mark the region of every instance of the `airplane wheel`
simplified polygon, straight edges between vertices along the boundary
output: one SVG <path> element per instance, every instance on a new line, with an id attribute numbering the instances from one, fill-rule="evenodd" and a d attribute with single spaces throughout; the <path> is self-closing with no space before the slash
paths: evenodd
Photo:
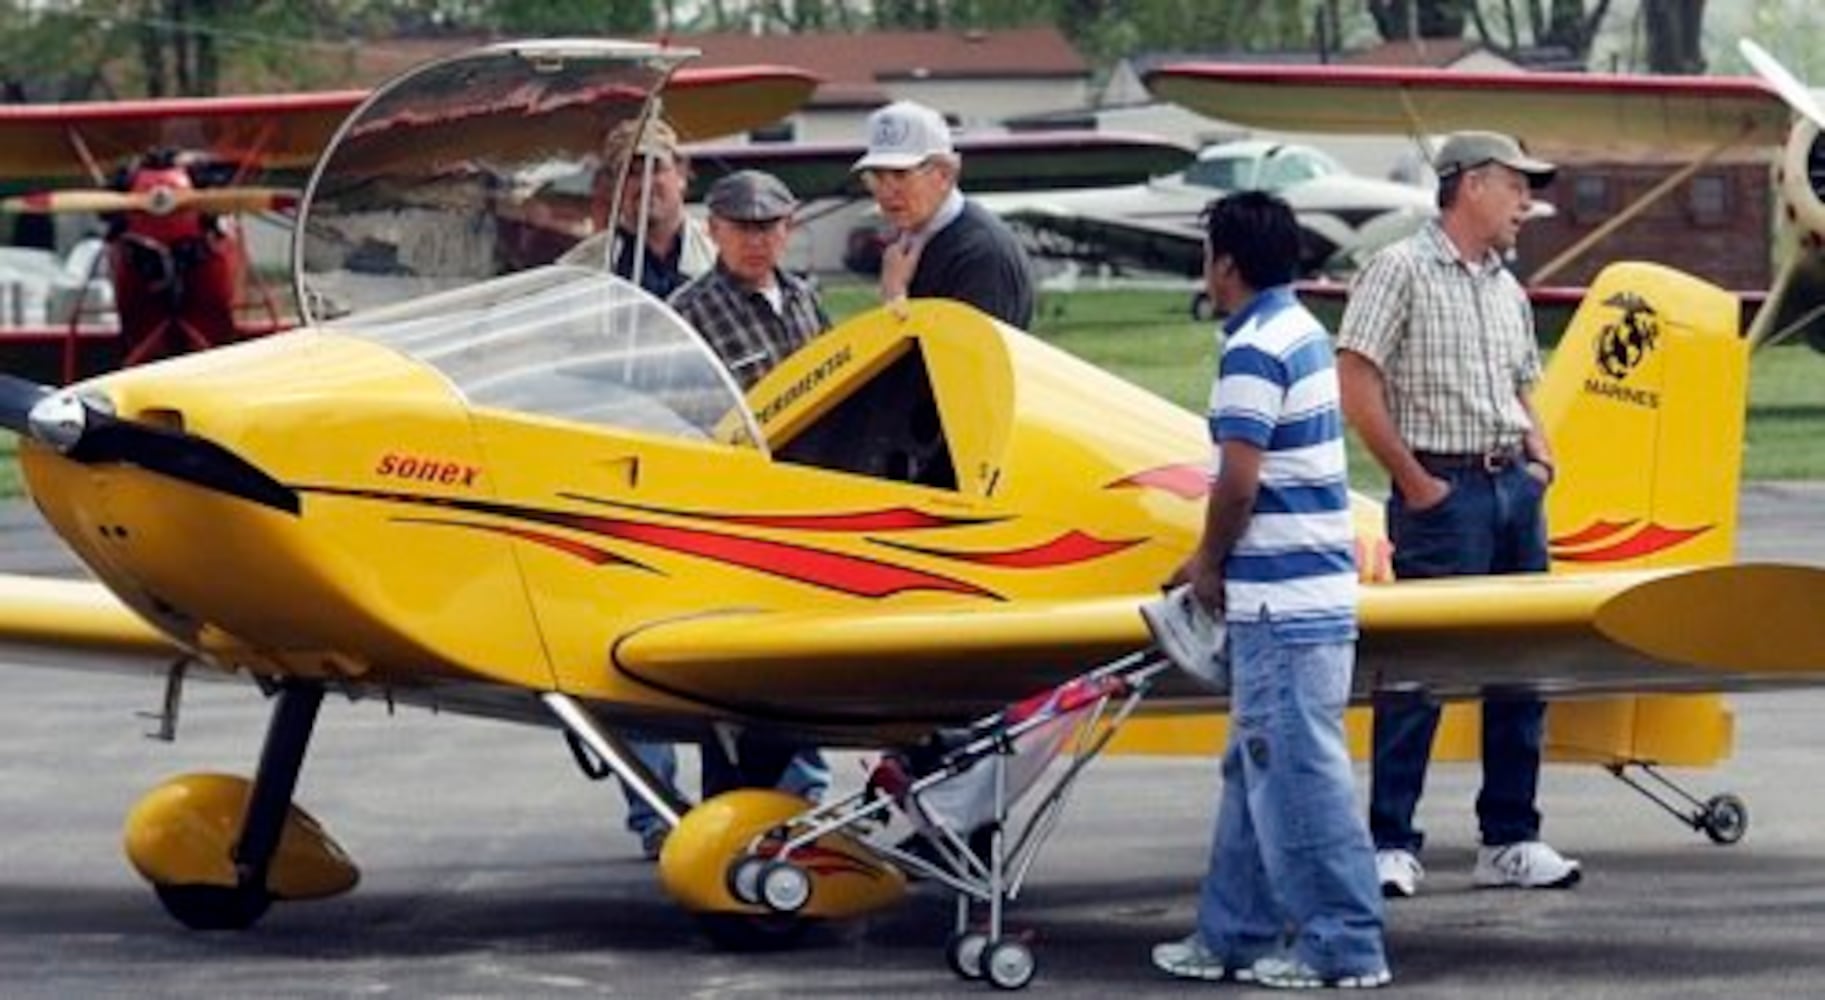
<path id="1" fill-rule="evenodd" d="M 715 947 L 721 950 L 739 952 L 762 952 L 784 950 L 796 946 L 810 927 L 810 920 L 788 915 L 770 914 L 706 913 L 699 915 L 698 922 L 705 935 Z"/>
<path id="2" fill-rule="evenodd" d="M 809 900 L 812 892 L 812 885 L 809 873 L 788 861 L 773 860 L 765 863 L 758 873 L 758 884 L 760 901 L 775 913 L 788 914 L 795 913 L 803 908 Z"/>
<path id="3" fill-rule="evenodd" d="M 731 895 L 740 902 L 751 904 L 760 904 L 759 888 L 761 871 L 769 863 L 768 859 L 753 855 L 748 855 L 739 859 L 728 869 L 726 886 Z"/>
<path id="4" fill-rule="evenodd" d="M 263 889 L 206 885 L 157 885 L 155 892 L 162 906 L 176 921 L 193 930 L 244 930 L 256 923 L 272 903 L 272 896 Z"/>
<path id="5" fill-rule="evenodd" d="M 1747 807 L 1741 798 L 1733 794 L 1726 793 L 1712 797 L 1706 801 L 1700 820 L 1700 828 L 1715 843 L 1721 845 L 1736 844 L 1746 834 L 1748 823 Z"/>
<path id="6" fill-rule="evenodd" d="M 980 932 L 971 931 L 952 935 L 945 949 L 946 962 L 958 977 L 967 980 L 977 980 L 984 977 L 983 960 L 989 941 L 986 935 Z"/>
<path id="7" fill-rule="evenodd" d="M 1030 948 L 1018 940 L 1002 940 L 990 947 L 983 959 L 983 973 L 993 987 L 1005 990 L 1016 990 L 1024 988 L 1031 982 L 1036 972 L 1036 960 Z"/>
<path id="8" fill-rule="evenodd" d="M 1208 293 L 1201 291 L 1194 294 L 1189 307 L 1190 315 L 1193 320 L 1200 322 L 1206 322 L 1214 319 L 1216 314 L 1215 307 Z"/>

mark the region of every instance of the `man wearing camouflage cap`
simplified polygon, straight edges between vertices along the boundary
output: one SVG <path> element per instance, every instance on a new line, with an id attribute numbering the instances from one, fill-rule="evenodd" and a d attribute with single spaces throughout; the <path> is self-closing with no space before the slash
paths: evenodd
<path id="1" fill-rule="evenodd" d="M 1554 477 L 1553 454 L 1527 397 L 1542 373 L 1530 304 L 1505 264 L 1536 191 L 1550 183 L 1556 168 L 1527 154 L 1514 138 L 1493 132 L 1459 132 L 1448 137 L 1435 158 L 1440 216 L 1417 233 L 1373 256 L 1356 280 L 1338 332 L 1338 371 L 1345 415 L 1392 481 L 1386 519 L 1397 578 L 1542 572 L 1548 568 L 1542 500 Z M 1539 839 L 1541 819 L 1535 803 L 1543 740 L 1544 704 L 1535 697 L 1488 698 L 1482 705 L 1483 785 L 1476 804 L 1482 841 L 1471 878 L 1478 887 L 1567 888 L 1579 882 L 1580 866 Z M 1384 896 L 1412 896 L 1424 874 L 1418 858 L 1424 835 L 1413 825 L 1439 717 L 1439 706 L 1418 693 L 1381 692 L 1375 698 L 1370 826 Z"/>

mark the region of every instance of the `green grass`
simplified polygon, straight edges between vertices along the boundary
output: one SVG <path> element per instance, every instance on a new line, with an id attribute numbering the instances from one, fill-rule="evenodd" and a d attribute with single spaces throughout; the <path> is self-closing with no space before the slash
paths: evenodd
<path id="1" fill-rule="evenodd" d="M 1215 349 L 1212 325 L 1189 318 L 1187 291 L 1081 290 L 1070 294 L 1042 293 L 1034 332 L 1045 340 L 1193 411 L 1203 409 L 1214 365 Z M 1743 475 L 1746 480 L 1825 480 L 1825 358 L 1802 346 L 1784 346 L 1759 352 L 1752 362 L 1747 436 Z M 874 306 L 876 299 L 872 285 L 840 283 L 826 286 L 821 294 L 836 321 Z M 17 496 L 21 490 L 12 435 L 0 431 L 0 496 Z M 1356 486 L 1374 492 L 1386 484 L 1377 466 L 1351 439 L 1350 461 Z M 1320 314 L 1321 319 L 1334 325 L 1336 316 Z"/>

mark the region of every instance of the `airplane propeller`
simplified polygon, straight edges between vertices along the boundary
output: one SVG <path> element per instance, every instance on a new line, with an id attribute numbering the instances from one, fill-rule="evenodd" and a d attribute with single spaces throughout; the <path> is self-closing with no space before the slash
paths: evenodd
<path id="1" fill-rule="evenodd" d="M 100 402 L 70 390 L 56 390 L 0 372 L 0 425 L 82 464 L 129 464 L 190 484 L 296 515 L 301 510 L 298 494 L 228 449 L 201 437 L 116 417 Z"/>
<path id="2" fill-rule="evenodd" d="M 1825 130 L 1825 112 L 1809 88 L 1761 46 L 1749 38 L 1740 38 L 1738 44 L 1739 52 L 1752 67 L 1782 98 L 1789 106 L 1821 128 Z"/>
<path id="3" fill-rule="evenodd" d="M 162 186 L 139 192 L 88 189 L 36 192 L 0 200 L 0 211 L 29 214 L 88 212 L 99 213 L 138 212 L 161 216 L 183 211 L 194 211 L 218 214 L 281 210 L 295 208 L 299 194 L 292 190 L 256 187 L 236 187 L 185 189 Z"/>

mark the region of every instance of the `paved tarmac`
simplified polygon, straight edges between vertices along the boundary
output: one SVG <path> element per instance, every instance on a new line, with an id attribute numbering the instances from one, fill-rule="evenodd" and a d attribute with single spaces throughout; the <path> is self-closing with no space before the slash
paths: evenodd
<path id="1" fill-rule="evenodd" d="M 621 825 L 620 795 L 581 779 L 551 731 L 328 702 L 299 796 L 365 867 L 362 886 L 340 900 L 279 906 L 253 932 L 189 933 L 168 920 L 120 854 L 120 821 L 136 797 L 165 777 L 193 769 L 251 772 L 265 721 L 263 703 L 249 687 L 193 685 L 176 745 L 147 742 L 135 713 L 155 706 L 160 684 L 152 679 L 0 668 L 0 997 L 181 996 L 969 996 L 989 989 L 956 981 L 940 961 L 950 907 L 939 893 L 922 891 L 886 916 L 820 932 L 788 954 L 738 955 L 713 952 L 667 901 Z M 1701 794 L 1732 789 L 1750 803 L 1751 831 L 1736 847 L 1715 847 L 1594 768 L 1551 767 L 1542 781 L 1549 839 L 1587 864 L 1586 883 L 1573 892 L 1481 892 L 1471 889 L 1473 768 L 1440 766 L 1422 808 L 1431 874 L 1420 897 L 1391 906 L 1389 943 L 1397 979 L 1391 998 L 1816 996 L 1825 991 L 1825 691 L 1739 697 L 1737 756 L 1721 768 L 1677 774 Z M 1113 759 L 1094 767 L 1012 919 L 1033 932 L 1041 968 L 1033 990 L 1063 996 L 1243 994 L 1242 988 L 1170 982 L 1147 968 L 1148 947 L 1187 930 L 1215 800 L 1214 762 Z M 1825 561 L 1825 487 L 1764 485 L 1744 491 L 1742 557 Z M 68 572 L 71 568 L 21 505 L 0 508 L 0 563 L 13 571 Z M 843 757 L 838 779 L 855 781 L 861 765 Z"/>

